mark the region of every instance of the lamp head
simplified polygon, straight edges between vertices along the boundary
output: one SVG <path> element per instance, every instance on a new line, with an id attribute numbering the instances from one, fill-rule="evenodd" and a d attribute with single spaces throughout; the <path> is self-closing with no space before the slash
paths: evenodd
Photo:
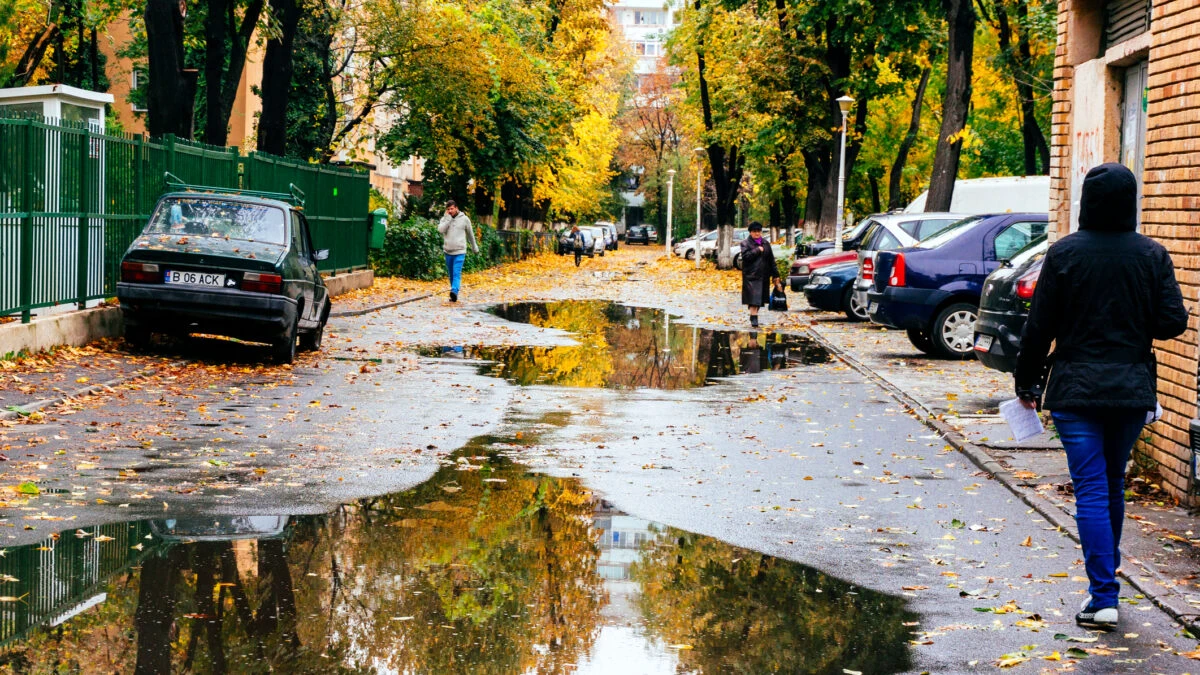
<path id="1" fill-rule="evenodd" d="M 697 154 L 705 154 L 707 151 L 707 149 L 703 147 L 695 147 L 694 150 Z"/>
<path id="2" fill-rule="evenodd" d="M 855 99 L 847 95 L 846 94 L 836 100 L 842 113 L 847 114 L 855 102 Z"/>
<path id="3" fill-rule="evenodd" d="M 676 174 L 676 170 L 672 169 L 669 169 L 667 172 L 668 175 L 672 177 Z"/>

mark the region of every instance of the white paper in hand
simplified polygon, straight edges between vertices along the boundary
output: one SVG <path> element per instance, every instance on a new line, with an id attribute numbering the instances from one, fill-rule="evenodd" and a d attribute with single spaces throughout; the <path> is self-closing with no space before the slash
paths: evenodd
<path id="1" fill-rule="evenodd" d="M 1017 442 L 1022 442 L 1043 433 L 1044 429 L 1036 410 L 1026 407 L 1020 399 L 1011 399 L 1000 404 L 999 411 L 1001 415 L 1009 425 L 1013 438 Z"/>

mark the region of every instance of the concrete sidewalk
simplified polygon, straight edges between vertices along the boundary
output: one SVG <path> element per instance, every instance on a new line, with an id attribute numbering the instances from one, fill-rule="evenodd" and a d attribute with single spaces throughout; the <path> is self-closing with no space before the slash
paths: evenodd
<path id="1" fill-rule="evenodd" d="M 945 361 L 928 357 L 913 347 L 903 332 L 887 330 L 875 325 L 849 322 L 841 315 L 799 310 L 813 319 L 810 330 L 853 366 L 871 376 L 911 406 L 922 419 L 1054 524 L 1075 537 L 1073 493 L 1062 447 L 1051 428 L 1040 437 L 1021 443 L 1012 442 L 1009 430 L 996 411 L 999 403 L 1014 396 L 1011 375 L 991 370 L 976 361 Z M 1138 476 L 1129 483 L 1136 495 L 1127 502 L 1127 520 L 1122 547 L 1125 558 L 1122 571 L 1133 588 L 1126 588 L 1123 602 L 1137 603 L 1147 597 L 1184 624 L 1196 627 L 1200 614 L 1200 517 L 1175 505 L 1150 479 Z"/>

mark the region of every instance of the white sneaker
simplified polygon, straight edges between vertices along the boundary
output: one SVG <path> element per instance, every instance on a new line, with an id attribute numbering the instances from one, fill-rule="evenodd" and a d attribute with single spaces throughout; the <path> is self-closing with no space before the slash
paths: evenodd
<path id="1" fill-rule="evenodd" d="M 1117 627 L 1118 619 L 1118 611 L 1116 607 L 1088 610 L 1093 597 L 1088 595 L 1081 606 L 1081 610 L 1075 617 L 1077 625 L 1087 628 L 1093 628 L 1105 630 L 1113 630 Z"/>

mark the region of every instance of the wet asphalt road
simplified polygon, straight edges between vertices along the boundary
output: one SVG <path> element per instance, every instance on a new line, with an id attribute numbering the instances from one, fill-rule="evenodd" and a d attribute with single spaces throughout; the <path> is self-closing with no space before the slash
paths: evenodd
<path id="1" fill-rule="evenodd" d="M 1170 654 L 1195 647 L 1171 620 L 1144 600 L 1123 598 L 1121 631 L 1085 644 L 1053 639 L 1056 633 L 1085 636 L 1071 621 L 1085 589 L 1079 548 L 950 448 L 878 387 L 839 362 L 733 377 L 707 387 L 672 391 L 520 386 L 481 373 L 477 363 L 416 357 L 416 345 L 572 345 L 569 333 L 501 320 L 474 307 L 452 307 L 433 300 L 336 322 L 322 357 L 308 357 L 286 377 L 279 373 L 227 372 L 220 385 L 152 382 L 49 414 L 47 424 L 0 430 L 4 443 L 26 448 L 4 467 L 6 483 L 37 475 L 43 494 L 6 511 L 8 545 L 36 542 L 53 531 L 165 514 L 318 514 L 352 499 L 402 490 L 429 479 L 446 455 L 483 434 L 538 435 L 538 442 L 501 448 L 511 459 L 540 472 L 579 479 L 623 512 L 809 565 L 850 583 L 904 598 L 921 619 L 912 629 L 914 672 L 954 673 L 992 670 L 998 657 L 1024 649 L 1036 657 L 1017 672 L 1033 672 L 1062 665 L 1039 657 L 1079 646 L 1110 650 L 1078 661 L 1074 672 L 1183 673 L 1196 663 Z"/>

